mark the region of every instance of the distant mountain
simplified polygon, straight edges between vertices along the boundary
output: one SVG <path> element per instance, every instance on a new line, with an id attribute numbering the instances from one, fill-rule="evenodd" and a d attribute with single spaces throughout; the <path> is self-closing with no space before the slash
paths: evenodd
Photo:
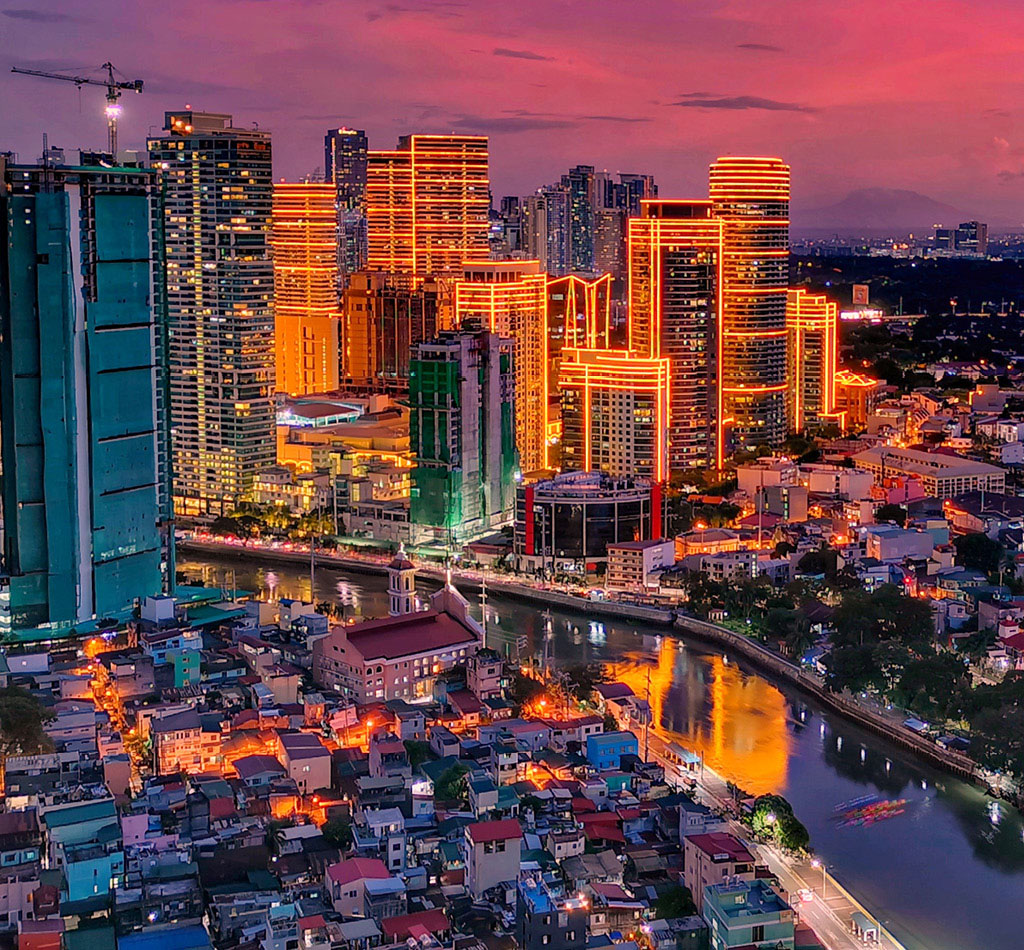
<path id="1" fill-rule="evenodd" d="M 847 232 L 907 231 L 929 229 L 936 224 L 951 226 L 973 218 L 970 214 L 914 191 L 899 189 L 867 188 L 853 191 L 837 203 L 816 209 L 794 210 L 794 226 L 801 230 L 821 230 Z"/>

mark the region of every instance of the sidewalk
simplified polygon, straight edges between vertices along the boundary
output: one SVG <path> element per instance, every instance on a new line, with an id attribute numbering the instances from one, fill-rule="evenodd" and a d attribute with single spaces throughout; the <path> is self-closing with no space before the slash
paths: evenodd
<path id="1" fill-rule="evenodd" d="M 876 950 L 906 950 L 903 946 L 884 930 L 873 915 L 850 895 L 826 870 L 823 879 L 821 867 L 813 867 L 810 859 L 796 860 L 767 845 L 752 845 L 758 857 L 779 879 L 798 917 L 809 925 L 829 950 L 862 950 L 866 947 Z M 725 780 L 706 766 L 694 775 L 704 803 L 731 813 L 734 805 Z M 878 942 L 865 942 L 851 932 L 851 919 L 855 912 L 862 913 L 878 926 L 881 938 Z M 665 767 L 664 756 L 668 743 L 652 729 L 649 736 L 649 757 Z M 729 818 L 729 831 L 744 841 L 749 843 L 749 830 L 736 821 Z M 811 901 L 802 901 L 799 896 L 801 890 L 813 892 Z M 667 780 L 673 783 L 670 767 L 666 767 Z"/>

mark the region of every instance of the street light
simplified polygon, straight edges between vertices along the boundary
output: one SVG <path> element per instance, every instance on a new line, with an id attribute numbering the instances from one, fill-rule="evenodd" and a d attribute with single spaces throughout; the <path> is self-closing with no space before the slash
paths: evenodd
<path id="1" fill-rule="evenodd" d="M 820 867 L 822 875 L 822 900 L 825 901 L 827 880 L 826 871 L 826 867 L 824 863 L 818 859 L 813 859 L 811 862 L 811 867 L 818 868 Z"/>

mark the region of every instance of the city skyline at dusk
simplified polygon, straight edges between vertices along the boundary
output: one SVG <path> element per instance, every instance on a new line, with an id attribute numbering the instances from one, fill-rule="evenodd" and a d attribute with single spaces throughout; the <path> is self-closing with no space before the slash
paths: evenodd
<path id="1" fill-rule="evenodd" d="M 12 66 L 79 72 L 106 60 L 146 84 L 143 96 L 123 99 L 122 147 L 140 149 L 165 110 L 184 107 L 233 113 L 243 127 L 255 122 L 275 135 L 275 177 L 294 180 L 322 165 L 322 130 L 335 124 L 367 129 L 371 148 L 393 148 L 398 136 L 412 130 L 485 134 L 491 138 L 491 177 L 495 194 L 528 194 L 580 160 L 611 171 L 642 169 L 655 175 L 667 196 L 696 193 L 707 163 L 719 154 L 783 154 L 794 169 L 794 204 L 799 213 L 841 200 L 853 189 L 884 187 L 917 191 L 960 210 L 1012 225 L 1024 216 L 1015 185 L 1024 173 L 1018 83 L 1011 79 L 1024 12 L 1009 2 L 868 4 L 826 9 L 802 0 L 776 2 L 552 4 L 526 0 L 496 14 L 492 6 L 454 0 L 395 3 L 263 2 L 256 0 L 187 1 L 172 8 L 119 3 L 101 9 L 86 0 L 44 2 L 0 10 L 0 36 Z M 0 96 L 12 135 L 6 144 L 28 160 L 37 153 L 39 117 L 52 145 L 102 145 L 100 91 L 61 89 L 6 74 Z M 966 34 L 958 26 L 969 13 L 972 29 Z"/>

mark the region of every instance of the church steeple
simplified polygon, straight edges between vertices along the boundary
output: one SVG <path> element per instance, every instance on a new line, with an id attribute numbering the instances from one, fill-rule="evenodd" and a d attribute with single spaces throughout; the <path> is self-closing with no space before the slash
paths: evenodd
<path id="1" fill-rule="evenodd" d="M 416 570 L 414 565 L 408 558 L 404 549 L 404 544 L 400 544 L 397 554 L 387 568 L 388 575 L 389 615 L 394 616 L 414 612 L 416 609 L 415 580 Z"/>

